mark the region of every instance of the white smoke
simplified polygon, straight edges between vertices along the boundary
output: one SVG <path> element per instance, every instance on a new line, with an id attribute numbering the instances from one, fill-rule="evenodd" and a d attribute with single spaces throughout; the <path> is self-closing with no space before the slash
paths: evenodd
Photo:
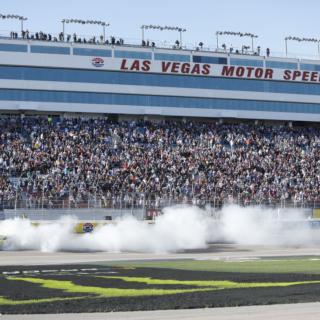
<path id="1" fill-rule="evenodd" d="M 69 216 L 67 216 L 54 223 L 46 222 L 37 225 L 26 219 L 22 219 L 18 218 L 7 220 L 0 222 L 0 235 L 8 237 L 8 241 L 5 241 L 3 247 L 6 250 L 26 250 L 31 249 L 46 252 L 51 252 L 63 249 L 65 242 L 70 240 L 72 238 L 73 234 L 75 219 Z"/>
<path id="2" fill-rule="evenodd" d="M 233 242 L 238 244 L 251 245 L 294 245 L 296 246 L 311 245 L 320 239 L 312 229 L 310 223 L 309 218 L 303 210 L 295 209 L 262 209 L 258 207 L 242 207 L 231 205 L 223 208 L 221 214 L 221 223 L 222 233 L 225 241 Z"/>
<path id="3" fill-rule="evenodd" d="M 296 210 L 281 211 L 277 210 L 267 210 L 256 207 L 243 208 L 236 206 L 227 206 L 220 211 L 218 219 L 209 214 L 209 211 L 193 207 L 178 207 L 166 208 L 163 215 L 159 216 L 153 224 L 137 220 L 132 217 L 121 219 L 113 223 L 98 225 L 92 233 L 80 234 L 75 234 L 74 228 L 78 221 L 73 217 L 65 217 L 55 222 L 43 222 L 36 226 L 29 219 L 13 219 L 0 222 L 0 236 L 8 236 L 1 249 L 8 250 L 37 250 L 45 252 L 64 251 L 92 251 L 123 252 L 127 251 L 160 253 L 181 251 L 187 249 L 198 249 L 207 247 L 208 243 L 218 241 L 231 242 L 239 244 L 262 245 L 310 245 L 320 241 L 320 237 L 315 235 L 302 211 Z"/>

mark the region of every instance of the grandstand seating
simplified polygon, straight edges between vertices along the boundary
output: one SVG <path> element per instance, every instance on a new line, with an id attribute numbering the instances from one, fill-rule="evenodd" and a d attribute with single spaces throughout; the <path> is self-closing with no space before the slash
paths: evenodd
<path id="1" fill-rule="evenodd" d="M 320 201 L 320 129 L 315 127 L 291 127 L 283 125 L 270 126 L 257 124 L 186 121 L 166 121 L 150 122 L 141 120 L 113 122 L 105 119 L 55 118 L 44 116 L 0 116 L 0 198 L 2 202 L 10 203 L 22 201 L 31 205 L 38 203 L 45 207 L 54 207 L 56 203 L 67 202 L 69 207 L 79 207 L 81 202 L 97 199 L 105 206 L 113 205 L 120 199 L 126 203 L 141 203 L 150 199 L 157 204 L 161 201 L 190 202 L 209 201 L 219 204 L 227 202 L 240 202 L 244 204 L 280 201 L 304 201 L 315 202 Z"/>

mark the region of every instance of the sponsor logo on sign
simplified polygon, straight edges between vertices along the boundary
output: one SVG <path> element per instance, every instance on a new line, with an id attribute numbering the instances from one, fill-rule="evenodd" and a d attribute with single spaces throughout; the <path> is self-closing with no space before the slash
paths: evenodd
<path id="1" fill-rule="evenodd" d="M 93 224 L 88 222 L 89 223 L 84 223 L 83 226 L 83 232 L 87 233 L 92 232 L 94 228 Z"/>
<path id="2" fill-rule="evenodd" d="M 99 57 L 96 57 L 92 59 L 92 65 L 96 67 L 100 67 L 104 66 L 104 59 L 103 59 Z"/>

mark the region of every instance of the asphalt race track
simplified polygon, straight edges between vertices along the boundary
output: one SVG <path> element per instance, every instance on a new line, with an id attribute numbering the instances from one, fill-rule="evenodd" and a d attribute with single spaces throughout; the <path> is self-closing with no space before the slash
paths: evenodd
<path id="1" fill-rule="evenodd" d="M 224 259 L 237 260 L 244 260 L 248 258 L 294 256 L 320 256 L 320 247 L 277 247 L 228 245 L 224 244 L 216 244 L 202 251 L 162 254 L 134 253 L 117 253 L 95 252 L 88 253 L 80 252 L 69 252 L 47 253 L 32 251 L 20 251 L 16 252 L 4 251 L 0 251 L 0 265 L 3 266 L 26 265 L 24 266 L 39 265 L 69 264 L 78 263 L 88 263 L 100 261 L 153 260 L 183 259 L 214 260 Z M 0 320 L 51 320 L 55 319 L 72 320 L 79 319 L 98 320 L 107 318 L 111 320 L 122 319 L 134 320 L 139 319 L 195 319 L 205 320 L 213 318 L 217 320 L 236 319 L 281 319 L 286 320 L 295 319 L 300 320 L 315 319 L 319 319 L 320 309 L 320 303 L 305 303 L 284 305 L 257 306 L 222 308 L 196 309 L 124 312 L 81 314 L 77 314 L 15 315 L 4 315 L 0 317 Z"/>
<path id="2" fill-rule="evenodd" d="M 263 320 L 267 320 L 271 319 L 276 320 L 314 320 L 319 319 L 320 303 L 305 303 L 301 304 L 258 306 L 205 309 L 170 310 L 153 311 L 133 312 L 103 313 L 79 314 L 27 315 L 16 315 L 2 316 L 0 320 L 106 320 L 118 320 L 122 319 L 131 320 L 147 320 L 151 319 L 156 320 L 177 320 L 181 319 L 188 320 L 207 320 L 211 319 L 220 320 L 237 320 L 241 319 L 250 320 L 254 320 L 258 319 Z"/>
<path id="3" fill-rule="evenodd" d="M 47 265 L 77 263 L 83 263 L 101 261 L 114 261 L 137 260 L 188 259 L 210 260 L 213 259 L 240 259 L 266 257 L 295 256 L 320 256 L 320 247 L 316 246 L 312 247 L 277 247 L 255 246 L 244 246 L 229 244 L 215 244 L 204 250 L 196 250 L 192 252 L 172 253 L 165 254 L 135 253 L 127 253 L 85 252 L 68 252 L 46 253 L 34 251 L 0 251 L 0 265 Z"/>

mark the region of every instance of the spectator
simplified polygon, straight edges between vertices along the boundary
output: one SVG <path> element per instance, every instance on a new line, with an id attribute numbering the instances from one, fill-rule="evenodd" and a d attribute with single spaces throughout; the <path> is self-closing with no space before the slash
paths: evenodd
<path id="1" fill-rule="evenodd" d="M 80 202 L 99 197 L 105 203 L 118 203 L 120 198 L 127 202 L 153 200 L 159 204 L 165 200 L 200 203 L 208 199 L 217 203 L 238 201 L 244 204 L 280 201 L 320 201 L 320 129 L 311 127 L 301 128 L 292 128 L 285 126 L 266 126 L 262 125 L 184 122 L 158 122 L 136 121 L 115 123 L 104 119 L 61 119 L 54 117 L 13 117 L 0 119 L 0 200 L 13 201 L 17 198 L 28 199 L 30 205 L 45 200 L 48 207 L 59 201 L 70 201 L 74 207 Z M 20 179 L 18 184 L 13 183 L 15 177 Z"/>
<path id="2" fill-rule="evenodd" d="M 267 57 L 271 56 L 270 55 L 270 49 L 268 48 L 267 47 L 266 52 Z"/>

